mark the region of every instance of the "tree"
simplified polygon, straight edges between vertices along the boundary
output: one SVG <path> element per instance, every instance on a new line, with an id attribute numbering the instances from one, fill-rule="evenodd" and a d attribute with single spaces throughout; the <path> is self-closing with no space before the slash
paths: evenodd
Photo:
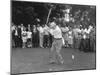
<path id="1" fill-rule="evenodd" d="M 26 16 L 26 21 L 29 21 L 26 23 L 32 23 L 30 24 L 34 23 L 34 21 L 38 14 L 36 12 L 35 14 L 34 7 L 30 6 L 28 6 L 28 7 L 24 9 L 24 16 Z"/>

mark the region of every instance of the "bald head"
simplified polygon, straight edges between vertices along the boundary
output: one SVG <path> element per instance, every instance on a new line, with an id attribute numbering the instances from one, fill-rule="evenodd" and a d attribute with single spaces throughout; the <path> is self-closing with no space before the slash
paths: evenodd
<path id="1" fill-rule="evenodd" d="M 50 24 L 50 28 L 55 28 L 56 27 L 56 23 L 55 22 L 51 22 Z"/>

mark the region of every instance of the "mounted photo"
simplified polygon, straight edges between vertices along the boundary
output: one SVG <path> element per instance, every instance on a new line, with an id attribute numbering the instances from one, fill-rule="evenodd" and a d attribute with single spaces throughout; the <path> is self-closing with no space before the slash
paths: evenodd
<path id="1" fill-rule="evenodd" d="M 25 74 L 53 72 L 72 71 L 91 70 L 95 70 L 96 68 L 96 6 L 94 5 L 85 5 L 61 3 L 43 2 L 29 1 L 23 1 L 11 0 L 11 23 L 10 27 L 11 43 L 11 74 Z"/>

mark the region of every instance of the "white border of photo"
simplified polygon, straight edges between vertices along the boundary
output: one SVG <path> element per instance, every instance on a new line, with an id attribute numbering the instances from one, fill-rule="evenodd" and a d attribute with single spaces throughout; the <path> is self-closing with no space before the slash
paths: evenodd
<path id="1" fill-rule="evenodd" d="M 3 75 L 9 75 L 10 73 L 10 59 L 11 55 L 10 50 L 10 22 L 11 18 L 10 11 L 10 0 L 1 0 L 0 3 L 0 10 L 1 8 L 0 13 L 0 74 Z M 99 46 L 100 40 L 99 42 L 100 34 L 99 36 L 100 28 L 99 30 L 100 26 L 100 20 L 99 22 L 100 18 L 100 0 L 18 0 L 21 1 L 33 1 L 38 2 L 36 1 L 41 2 L 47 2 L 60 3 L 73 4 L 92 5 L 96 5 L 96 11 L 97 9 L 96 13 L 97 11 L 96 21 L 97 21 L 96 25 L 97 29 L 96 27 L 97 32 L 96 37 L 97 37 L 96 41 L 97 39 L 96 51 L 97 49 L 96 53 L 97 54 L 96 57 L 97 57 L 96 60 L 97 60 L 96 63 L 96 70 L 88 70 L 72 71 L 59 72 L 45 73 L 39 73 L 36 75 L 67 75 L 65 74 L 70 75 L 81 75 L 79 74 L 84 75 L 89 74 L 94 75 L 98 75 L 100 72 L 100 57 L 99 59 L 100 55 L 100 51 L 99 48 L 100 50 Z M 34 75 L 32 74 L 22 74 L 25 75 Z"/>

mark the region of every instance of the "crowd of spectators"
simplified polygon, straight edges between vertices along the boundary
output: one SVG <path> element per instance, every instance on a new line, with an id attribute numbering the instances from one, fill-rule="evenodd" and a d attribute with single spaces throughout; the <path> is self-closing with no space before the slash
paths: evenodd
<path id="1" fill-rule="evenodd" d="M 44 25 L 39 25 L 41 24 L 34 25 L 28 24 L 26 28 L 23 24 L 18 25 L 12 24 L 11 28 L 12 36 L 12 47 L 16 48 L 20 47 L 18 48 L 33 48 L 31 47 L 36 48 L 40 47 L 43 48 L 47 48 L 52 46 L 53 36 L 46 30 L 46 26 Z M 61 29 L 63 37 L 63 43 L 64 43 L 63 47 L 67 48 L 71 48 L 78 49 L 81 51 L 85 51 L 86 52 L 91 51 L 95 51 L 96 47 L 96 30 L 95 26 L 91 25 L 88 25 L 88 27 L 84 27 L 80 24 L 81 25 L 74 25 L 73 27 L 66 25 L 62 25 L 58 24 L 58 25 Z"/>

